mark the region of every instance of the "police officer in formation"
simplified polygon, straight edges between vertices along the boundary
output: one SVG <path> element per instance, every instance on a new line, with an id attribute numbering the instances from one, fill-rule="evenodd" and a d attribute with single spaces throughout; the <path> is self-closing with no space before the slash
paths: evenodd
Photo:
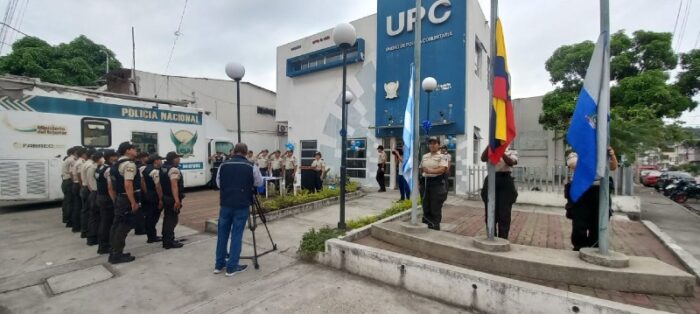
<path id="1" fill-rule="evenodd" d="M 72 199 L 71 222 L 72 230 L 75 234 L 81 232 L 81 212 L 83 203 L 83 199 L 81 197 L 81 191 L 82 185 L 80 173 L 83 164 L 87 158 L 87 149 L 82 147 L 78 147 L 75 152 L 77 157 L 76 160 L 71 167 L 71 174 L 73 182 L 72 191 Z"/>
<path id="2" fill-rule="evenodd" d="M 176 248 L 181 248 L 184 244 L 174 239 L 174 230 L 178 222 L 178 216 L 182 207 L 182 201 L 184 197 L 184 183 L 182 174 L 178 167 L 180 163 L 180 155 L 172 151 L 166 154 L 166 161 L 161 168 L 161 176 L 163 179 L 161 183 L 163 194 L 163 203 L 164 215 L 162 231 L 162 235 L 163 247 L 167 249 Z"/>
<path id="3" fill-rule="evenodd" d="M 147 243 L 162 242 L 162 237 L 157 236 L 156 226 L 163 208 L 163 191 L 160 180 L 161 176 L 162 157 L 157 154 L 151 154 L 146 162 L 146 166 L 142 172 L 143 178 L 145 184 L 144 189 L 144 198 L 142 202 L 142 208 L 145 219 L 145 230 L 147 237 Z"/>
<path id="4" fill-rule="evenodd" d="M 77 148 L 76 147 L 72 147 L 67 150 L 67 154 L 63 161 L 61 169 L 61 174 L 62 182 L 61 187 L 64 197 L 62 203 L 62 220 L 64 224 L 65 222 L 67 228 L 72 228 L 71 218 L 71 214 L 73 203 L 73 194 L 72 190 L 73 184 L 73 179 L 71 171 L 77 159 L 75 152 Z"/>
<path id="5" fill-rule="evenodd" d="M 268 157 L 268 149 L 264 149 L 257 155 L 256 160 L 256 164 L 258 167 L 263 177 L 266 177 L 270 175 L 268 171 L 269 160 Z"/>
<path id="6" fill-rule="evenodd" d="M 89 165 L 84 167 L 85 179 L 87 183 L 87 187 L 89 194 L 87 203 L 88 207 L 87 220 L 87 246 L 98 245 L 98 231 L 100 220 L 100 211 L 97 202 L 97 181 L 96 174 L 97 168 L 101 166 L 103 158 L 102 152 L 95 151 L 91 154 Z"/>
<path id="7" fill-rule="evenodd" d="M 110 168 L 110 174 L 116 194 L 114 217 L 111 233 L 111 252 L 109 258 L 110 263 L 115 264 L 135 261 L 135 257 L 124 251 L 126 237 L 132 228 L 134 223 L 134 214 L 140 210 L 141 177 L 134 161 L 137 155 L 136 147 L 128 142 L 124 142 L 119 145 L 118 150 L 119 158 L 115 165 Z"/>
<path id="8" fill-rule="evenodd" d="M 145 152 L 141 151 L 137 155 L 135 162 L 141 178 L 141 185 L 142 189 L 141 194 L 141 200 L 145 199 L 145 192 L 147 192 L 143 188 L 145 184 L 143 171 L 149 158 L 149 154 Z M 134 214 L 134 235 L 142 235 L 146 234 L 145 229 L 145 215 L 144 211 L 140 211 Z"/>
<path id="9" fill-rule="evenodd" d="M 296 159 L 293 153 L 293 150 L 289 149 L 286 152 L 283 162 L 284 175 L 285 185 L 287 193 L 292 193 L 294 184 L 295 175 L 297 168 L 297 164 Z"/>
<path id="10" fill-rule="evenodd" d="M 97 234 L 98 242 L 97 254 L 106 254 L 110 253 L 111 245 L 110 240 L 110 236 L 114 218 L 114 204 L 117 195 L 110 176 L 110 167 L 116 164 L 117 158 L 117 153 L 113 150 L 105 150 L 103 154 L 104 161 L 98 168 L 95 174 L 97 186 L 97 205 L 100 215 L 100 221 Z"/>
<path id="11" fill-rule="evenodd" d="M 281 157 L 280 156 L 280 151 L 278 150 L 274 152 L 273 153 L 272 155 L 269 159 L 269 163 L 272 174 L 272 178 L 273 177 L 281 178 L 283 169 L 282 168 L 282 164 L 283 162 Z M 273 181 L 277 191 L 280 191 L 280 181 L 278 180 Z"/>
<path id="12" fill-rule="evenodd" d="M 422 177 L 419 183 L 419 187 L 422 197 L 423 216 L 422 220 L 430 229 L 439 230 L 442 217 L 442 208 L 443 204 L 447 198 L 447 172 L 449 164 L 447 159 L 439 150 L 440 143 L 438 137 L 429 137 L 428 142 L 429 152 L 423 155 L 419 167 Z"/>

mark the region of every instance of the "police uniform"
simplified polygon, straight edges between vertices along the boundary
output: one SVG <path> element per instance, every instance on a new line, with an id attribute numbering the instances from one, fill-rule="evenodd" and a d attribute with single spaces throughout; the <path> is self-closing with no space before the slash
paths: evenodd
<path id="1" fill-rule="evenodd" d="M 268 158 L 269 157 L 260 155 L 256 159 L 256 163 L 263 177 L 269 176 L 268 169 Z"/>
<path id="2" fill-rule="evenodd" d="M 290 156 L 285 156 L 283 163 L 285 175 L 285 186 L 288 194 L 289 193 L 293 192 L 293 188 L 295 175 L 296 165 L 297 167 L 296 159 L 294 155 Z"/>
<path id="3" fill-rule="evenodd" d="M 91 246 L 98 244 L 98 232 L 100 220 L 100 211 L 96 201 L 97 195 L 97 190 L 96 171 L 99 164 L 93 161 L 86 166 L 85 174 L 85 178 L 87 182 L 87 186 L 89 193 L 87 205 L 88 205 L 87 238 L 87 244 Z"/>
<path id="4" fill-rule="evenodd" d="M 161 212 L 161 208 L 159 205 L 162 201 L 157 192 L 157 188 L 161 187 L 161 177 L 160 175 L 161 171 L 160 167 L 157 167 L 150 161 L 145 167 L 142 173 L 147 190 L 145 194 L 145 198 L 143 199 L 142 206 L 145 218 L 145 231 L 148 239 L 147 240 L 148 243 L 158 242 L 163 240 L 157 236 L 156 225 L 159 219 Z M 167 184 L 171 182 L 163 182 Z"/>
<path id="5" fill-rule="evenodd" d="M 270 166 L 273 178 L 274 177 L 281 178 L 282 176 L 282 158 L 278 157 L 275 154 L 270 160 Z M 280 191 L 280 180 L 275 180 L 273 182 L 278 192 Z"/>
<path id="6" fill-rule="evenodd" d="M 115 204 L 112 240 L 111 243 L 111 249 L 110 262 L 114 263 L 119 262 L 119 259 L 127 259 L 124 255 L 125 240 L 128 234 L 133 227 L 133 223 L 134 217 L 132 207 L 125 188 L 125 181 L 132 181 L 133 185 L 133 196 L 136 202 L 139 203 L 141 178 L 136 165 L 133 160 L 123 155 L 114 166 L 110 168 L 110 173 L 117 196 Z"/>
<path id="7" fill-rule="evenodd" d="M 422 174 L 423 178 L 420 182 L 420 186 L 422 198 L 423 216 L 422 222 L 428 225 L 429 229 L 440 230 L 440 224 L 442 217 L 442 206 L 447 197 L 447 187 L 446 176 L 443 174 L 431 174 L 423 172 Z M 448 163 L 441 152 L 423 154 L 419 168 L 426 169 L 437 169 L 441 167 L 448 167 Z"/>
<path id="8" fill-rule="evenodd" d="M 110 252 L 110 233 L 112 228 L 114 217 L 114 202 L 109 193 L 110 179 L 110 165 L 105 163 L 105 164 L 99 166 L 95 173 L 97 192 L 97 203 L 100 213 L 100 221 L 97 234 L 98 242 L 98 254 L 106 254 Z"/>
<path id="9" fill-rule="evenodd" d="M 325 162 L 321 159 L 316 159 L 312 162 L 311 166 L 312 168 L 315 172 L 315 192 L 321 191 L 323 186 L 323 179 L 322 175 L 324 171 L 325 167 Z"/>
<path id="10" fill-rule="evenodd" d="M 63 161 L 61 169 L 61 176 L 62 180 L 61 189 L 63 193 L 62 210 L 62 219 L 63 223 L 66 223 L 66 227 L 72 227 L 71 220 L 71 214 L 73 198 L 72 188 L 73 182 L 71 173 L 71 169 L 76 161 L 75 156 L 69 154 Z"/>
<path id="11" fill-rule="evenodd" d="M 516 202 L 518 194 L 515 186 L 513 177 L 511 175 L 512 171 L 512 167 L 505 163 L 502 157 L 495 167 L 496 182 L 494 223 L 496 236 L 504 239 L 508 239 L 511 220 L 512 205 Z M 481 196 L 485 206 L 485 219 L 487 219 L 488 213 L 488 175 L 484 180 L 484 184 L 481 192 Z M 518 158 L 517 151 L 508 149 L 503 153 L 517 164 Z"/>
<path id="12" fill-rule="evenodd" d="M 177 181 L 179 195 L 178 196 L 181 203 L 184 198 L 184 183 L 182 174 L 178 168 L 172 164 L 172 160 L 168 159 L 162 166 L 160 176 L 161 180 L 161 185 L 163 192 L 163 205 L 164 217 L 162 229 L 162 233 L 163 247 L 167 249 L 172 248 L 177 248 L 182 247 L 181 243 L 175 240 L 174 230 L 178 222 L 178 217 L 180 210 L 175 208 L 175 199 L 174 192 L 171 185 L 173 180 Z"/>
<path id="13" fill-rule="evenodd" d="M 134 214 L 134 235 L 142 235 L 146 234 L 145 229 L 145 213 L 143 209 Z M 146 166 L 140 160 L 136 160 L 135 163 L 137 167 L 139 173 L 142 180 L 141 182 L 143 186 L 143 182 L 144 174 L 143 172 Z M 141 198 L 142 202 L 145 198 L 146 190 L 142 185 L 141 194 Z"/>
<path id="14" fill-rule="evenodd" d="M 385 168 L 387 160 L 386 155 L 387 154 L 383 151 L 379 154 L 378 159 L 378 167 L 376 175 L 376 181 L 378 182 L 379 186 L 380 187 L 379 192 L 384 192 L 386 191 L 385 182 Z"/>
<path id="15" fill-rule="evenodd" d="M 81 212 L 82 206 L 81 191 L 82 185 L 81 185 L 79 169 L 80 169 L 85 160 L 81 158 L 77 158 L 71 169 L 71 174 L 73 182 L 72 191 L 72 202 L 71 219 L 72 231 L 77 233 L 81 231 Z"/>

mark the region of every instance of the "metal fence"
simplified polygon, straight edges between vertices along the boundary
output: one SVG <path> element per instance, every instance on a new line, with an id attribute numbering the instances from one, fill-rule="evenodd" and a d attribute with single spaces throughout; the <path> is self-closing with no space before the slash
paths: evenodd
<path id="1" fill-rule="evenodd" d="M 560 194 L 564 194 L 564 187 L 570 174 L 568 167 L 564 166 L 544 167 L 537 167 L 515 166 L 512 173 L 517 189 L 521 191 L 535 191 L 548 192 Z M 479 194 L 483 186 L 487 171 L 487 166 L 469 166 L 467 169 L 467 193 L 471 198 L 480 199 Z M 633 169 L 630 167 L 620 168 L 615 171 L 611 171 L 611 176 L 615 183 L 615 194 L 620 195 L 632 195 L 632 175 Z"/>

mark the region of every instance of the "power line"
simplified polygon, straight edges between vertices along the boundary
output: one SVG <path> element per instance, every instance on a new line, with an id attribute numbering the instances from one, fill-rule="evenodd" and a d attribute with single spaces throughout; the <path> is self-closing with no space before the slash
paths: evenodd
<path id="1" fill-rule="evenodd" d="M 679 52 L 681 49 L 683 40 L 687 25 L 689 14 L 690 16 L 690 9 L 692 5 L 692 0 L 689 0 L 685 3 L 687 4 L 684 12 L 682 21 L 679 35 L 679 39 L 677 43 L 677 47 L 676 52 Z"/>
<path id="2" fill-rule="evenodd" d="M 0 26 L 1 25 L 5 26 L 18 33 L 22 34 L 22 35 L 31 37 L 31 35 L 29 35 L 3 22 L 0 22 Z"/>
<path id="3" fill-rule="evenodd" d="M 185 0 L 185 2 L 181 16 L 179 21 L 177 30 L 174 32 L 175 37 L 170 53 L 166 67 L 165 72 L 166 75 L 168 72 L 169 67 L 171 63 L 173 54 L 178 40 L 181 35 L 181 28 L 184 17 L 186 11 L 188 0 Z"/>
<path id="4" fill-rule="evenodd" d="M 697 49 L 698 47 L 698 46 L 700 39 L 700 31 L 699 31 L 694 44 L 693 49 Z"/>
<path id="5" fill-rule="evenodd" d="M 679 4 L 679 6 L 677 14 L 674 25 L 673 32 L 673 37 L 675 40 L 676 36 L 676 32 L 679 19 L 681 11 L 683 4 L 683 0 L 681 0 Z"/>

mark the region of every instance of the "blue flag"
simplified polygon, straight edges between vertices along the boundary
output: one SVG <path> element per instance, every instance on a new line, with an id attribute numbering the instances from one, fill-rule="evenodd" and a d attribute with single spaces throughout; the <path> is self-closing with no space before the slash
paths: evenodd
<path id="1" fill-rule="evenodd" d="M 609 102 L 608 89 L 602 86 L 609 81 L 604 78 L 609 77 L 608 59 L 604 34 L 601 34 L 596 45 L 585 76 L 584 84 L 577 101 L 573 117 L 567 135 L 567 140 L 579 157 L 574 172 L 570 192 L 570 196 L 575 203 L 586 192 L 597 178 L 603 177 L 605 173 L 608 130 L 607 124 L 608 120 Z M 598 141 L 597 130 L 600 125 L 603 137 Z M 606 117 L 599 126 L 598 121 L 599 116 Z M 604 153 L 598 154 L 599 150 Z"/>
<path id="2" fill-rule="evenodd" d="M 410 191 L 417 191 L 413 186 L 412 177 L 413 179 L 413 137 L 415 132 L 413 120 L 414 116 L 414 94 L 413 90 L 414 72 L 415 68 L 413 63 L 411 65 L 409 87 L 407 102 L 405 112 L 403 132 L 403 140 L 404 144 L 403 148 L 404 152 L 403 175 L 410 188 Z"/>

